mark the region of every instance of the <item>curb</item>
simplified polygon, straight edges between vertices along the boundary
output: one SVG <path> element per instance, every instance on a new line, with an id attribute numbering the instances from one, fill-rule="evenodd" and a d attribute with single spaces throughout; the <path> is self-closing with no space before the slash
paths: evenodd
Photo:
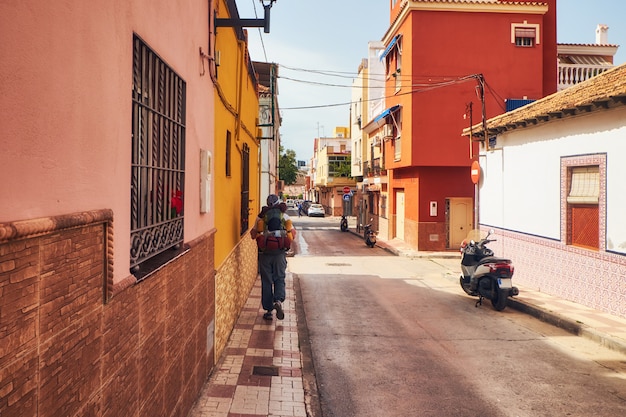
<path id="1" fill-rule="evenodd" d="M 600 332 L 580 322 L 562 316 L 556 313 L 539 308 L 531 304 L 510 297 L 508 301 L 508 306 L 522 312 L 530 315 L 542 321 L 565 330 L 574 335 L 586 338 L 599 344 L 604 347 L 621 353 L 626 355 L 626 343 L 611 336 L 605 333 Z"/>

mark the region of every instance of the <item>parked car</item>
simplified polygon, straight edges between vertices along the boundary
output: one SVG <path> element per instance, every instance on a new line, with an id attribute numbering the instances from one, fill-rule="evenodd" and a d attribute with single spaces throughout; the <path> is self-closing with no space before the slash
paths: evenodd
<path id="1" fill-rule="evenodd" d="M 306 200 L 302 202 L 302 209 L 303 213 L 308 215 L 308 209 L 312 203 L 312 201 L 308 200 Z"/>
<path id="2" fill-rule="evenodd" d="M 290 208 L 296 208 L 296 205 L 294 200 L 292 199 L 287 199 L 286 202 L 287 207 Z"/>
<path id="3" fill-rule="evenodd" d="M 323 217 L 325 216 L 325 212 L 323 206 L 320 204 L 314 203 L 313 205 L 312 203 L 308 209 L 307 214 L 310 217 Z"/>

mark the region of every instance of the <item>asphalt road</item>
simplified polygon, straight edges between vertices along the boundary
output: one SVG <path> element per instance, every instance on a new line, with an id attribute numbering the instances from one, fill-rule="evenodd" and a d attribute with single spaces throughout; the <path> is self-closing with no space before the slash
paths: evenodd
<path id="1" fill-rule="evenodd" d="M 299 230 L 295 257 L 289 259 L 289 269 L 294 275 L 301 293 L 302 308 L 315 375 L 320 414 L 324 417 L 439 416 L 626 416 L 626 356 L 604 348 L 588 340 L 575 336 L 512 309 L 497 313 L 488 302 L 476 309 L 475 299 L 465 295 L 458 286 L 458 260 L 412 259 L 392 256 L 381 248 L 368 248 L 357 235 L 340 232 L 338 219 L 297 217 L 293 220 Z"/>

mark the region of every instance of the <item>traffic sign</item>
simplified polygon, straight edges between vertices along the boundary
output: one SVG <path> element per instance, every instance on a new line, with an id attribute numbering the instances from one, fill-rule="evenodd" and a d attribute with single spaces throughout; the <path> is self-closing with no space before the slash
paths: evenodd
<path id="1" fill-rule="evenodd" d="M 350 201 L 351 195 L 352 194 L 344 194 L 343 197 L 343 201 Z"/>
<path id="2" fill-rule="evenodd" d="M 471 166 L 471 179 L 474 184 L 478 184 L 478 183 L 480 179 L 480 166 L 478 162 L 479 161 L 474 161 Z"/>
<path id="3" fill-rule="evenodd" d="M 351 190 L 349 186 L 345 186 L 344 188 L 343 186 L 343 193 L 346 194 L 350 194 Z"/>

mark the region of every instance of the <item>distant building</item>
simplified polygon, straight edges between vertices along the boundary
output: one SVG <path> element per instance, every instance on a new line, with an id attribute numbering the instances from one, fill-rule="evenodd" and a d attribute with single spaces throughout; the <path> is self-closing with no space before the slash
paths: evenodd
<path id="1" fill-rule="evenodd" d="M 558 61 L 558 89 L 559 91 L 586 80 L 614 67 L 614 56 L 620 46 L 608 44 L 608 26 L 599 24 L 596 29 L 596 40 L 595 44 L 575 44 L 561 43 L 557 45 Z"/>

